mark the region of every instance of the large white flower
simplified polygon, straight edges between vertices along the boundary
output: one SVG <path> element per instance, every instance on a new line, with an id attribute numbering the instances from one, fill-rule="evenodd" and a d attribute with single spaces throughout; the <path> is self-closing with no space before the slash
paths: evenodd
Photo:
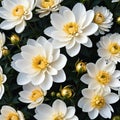
<path id="1" fill-rule="evenodd" d="M 0 120 L 25 120 L 23 113 L 20 111 L 18 110 L 17 112 L 13 107 L 5 105 L 3 106 L 2 106 L 0 118 Z"/>
<path id="2" fill-rule="evenodd" d="M 94 16 L 94 11 L 92 10 L 88 10 L 87 12 L 83 4 L 79 3 L 78 3 L 73 7 L 72 11 L 68 8 L 63 6 L 61 7 L 60 8 L 59 13 L 52 13 L 51 16 L 51 22 L 52 26 L 45 29 L 44 33 L 49 36 L 53 38 L 53 44 L 55 48 L 61 48 L 65 46 L 66 48 L 67 53 L 72 57 L 78 54 L 80 50 L 82 44 L 88 47 L 92 47 L 92 43 L 88 36 L 92 35 L 93 34 L 97 31 L 98 27 L 95 23 L 92 23 Z"/>
<path id="3" fill-rule="evenodd" d="M 92 89 L 96 89 L 96 91 L 110 91 L 110 87 L 112 90 L 112 88 L 116 89 L 114 88 L 118 89 L 116 88 L 120 87 L 120 83 L 119 79 L 120 75 L 120 71 L 118 70 L 114 70 L 116 69 L 116 65 L 112 62 L 107 63 L 104 59 L 101 59 L 97 60 L 96 64 L 92 63 L 89 63 L 86 65 L 87 69 L 87 73 L 85 74 L 81 77 L 81 81 L 82 81 L 86 84 L 88 84 L 88 87 Z"/>
<path id="4" fill-rule="evenodd" d="M 4 19 L 6 19 L 0 24 L 0 28 L 5 30 L 9 30 L 15 27 L 15 30 L 17 33 L 21 33 L 25 28 L 26 24 L 26 20 L 30 20 L 32 17 L 32 11 L 35 5 L 35 0 L 4 0 L 0 3 L 2 3 L 2 7 L 0 7 L 0 17 Z"/>
<path id="5" fill-rule="evenodd" d="M 95 13 L 95 15 L 93 21 L 95 23 L 98 25 L 98 29 L 96 33 L 95 34 L 95 35 L 104 34 L 106 33 L 104 32 L 108 32 L 111 30 L 109 30 L 111 27 L 113 23 L 112 21 L 113 19 L 113 14 L 109 11 L 110 10 L 105 7 L 102 6 L 98 7 L 100 6 L 95 6 L 93 9 Z"/>
<path id="6" fill-rule="evenodd" d="M 90 118 L 91 119 L 95 119 L 98 115 L 99 114 L 104 118 L 109 118 L 110 120 L 111 116 L 111 112 L 115 112 L 114 111 L 111 105 L 109 105 L 115 103 L 119 100 L 119 96 L 117 94 L 113 93 L 108 93 L 104 92 L 102 93 L 98 92 L 98 93 L 92 89 L 91 89 L 85 88 L 87 89 L 83 89 L 82 92 L 83 96 L 78 102 L 78 106 L 83 109 L 81 110 L 84 112 L 88 112 L 88 114 Z"/>
<path id="7" fill-rule="evenodd" d="M 5 40 L 5 34 L 0 32 L 0 59 L 2 56 L 2 49 L 4 48 Z"/>
<path id="8" fill-rule="evenodd" d="M 119 2 L 120 0 L 112 0 L 112 3 L 117 2 Z"/>
<path id="9" fill-rule="evenodd" d="M 97 51 L 99 56 L 106 59 L 106 60 L 115 62 L 117 65 L 117 62 L 120 62 L 120 34 L 116 33 L 112 34 L 108 34 L 105 36 L 101 37 L 100 41 L 97 43 L 98 49 Z"/>
<path id="10" fill-rule="evenodd" d="M 54 12 L 58 10 L 59 10 L 60 4 L 63 0 L 37 0 L 36 8 L 37 7 L 39 8 L 37 9 L 36 10 L 36 11 L 39 15 L 40 19 L 41 18 L 48 15 L 49 14 L 51 13 L 49 12 Z"/>
<path id="11" fill-rule="evenodd" d="M 19 53 L 13 56 L 12 66 L 15 70 L 20 72 L 17 78 L 17 82 L 19 85 L 23 85 L 27 84 L 31 82 L 34 85 L 40 85 L 42 89 L 46 90 L 50 89 L 53 83 L 53 81 L 59 83 L 64 82 L 66 78 L 66 76 L 63 70 L 63 68 L 66 64 L 67 58 L 62 54 L 60 54 L 60 49 L 54 49 L 51 43 L 47 41 L 44 37 L 39 37 L 36 41 L 31 39 L 28 40 L 27 45 L 21 47 L 21 53 Z"/>
<path id="12" fill-rule="evenodd" d="M 1 65 L 0 67 L 0 99 L 1 99 L 3 95 L 5 90 L 4 89 L 4 85 L 2 85 L 6 82 L 7 78 L 5 74 L 3 74 L 3 71 Z"/>
<path id="13" fill-rule="evenodd" d="M 30 103 L 28 106 L 29 109 L 34 108 L 41 104 L 44 100 L 44 96 L 46 95 L 47 91 L 42 90 L 40 87 L 41 86 L 35 86 L 29 83 L 30 84 L 24 85 L 23 86 L 23 91 L 19 92 L 20 97 L 18 98 L 21 102 L 26 103 Z"/>
<path id="14" fill-rule="evenodd" d="M 62 101 L 58 99 L 57 100 L 56 99 L 52 105 L 52 107 L 46 104 L 42 104 L 35 109 L 35 113 L 37 113 L 33 116 L 38 120 L 78 120 L 78 118 L 75 114 L 74 116 L 75 112 L 75 107 L 71 106 L 67 107 L 65 103 Z"/>

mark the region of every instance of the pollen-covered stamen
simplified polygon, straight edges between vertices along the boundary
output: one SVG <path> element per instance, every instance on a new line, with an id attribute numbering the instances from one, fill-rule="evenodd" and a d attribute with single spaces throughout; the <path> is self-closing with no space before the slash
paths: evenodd
<path id="1" fill-rule="evenodd" d="M 120 53 L 120 45 L 117 43 L 110 43 L 108 47 L 109 52 L 112 54 L 116 54 Z"/>
<path id="2" fill-rule="evenodd" d="M 64 120 L 63 114 L 62 113 L 58 113 L 58 114 L 53 115 L 53 119 L 51 120 Z"/>
<path id="3" fill-rule="evenodd" d="M 99 95 L 95 95 L 92 99 L 91 101 L 91 105 L 93 108 L 97 108 L 98 109 L 103 108 L 105 104 L 105 100 L 103 96 Z"/>
<path id="4" fill-rule="evenodd" d="M 100 84 L 105 85 L 109 83 L 110 81 L 110 76 L 108 72 L 104 71 L 99 71 L 96 76 L 96 79 Z"/>
<path id="5" fill-rule="evenodd" d="M 78 33 L 78 29 L 79 27 L 77 23 L 75 22 L 70 22 L 66 24 L 65 24 L 63 28 L 64 32 L 68 34 L 69 35 L 76 35 Z"/>
<path id="6" fill-rule="evenodd" d="M 55 3 L 54 0 L 42 0 L 41 5 L 43 8 L 51 8 L 54 4 Z"/>
<path id="7" fill-rule="evenodd" d="M 14 113 L 9 113 L 6 119 L 7 120 L 20 120 L 18 116 L 18 114 Z"/>

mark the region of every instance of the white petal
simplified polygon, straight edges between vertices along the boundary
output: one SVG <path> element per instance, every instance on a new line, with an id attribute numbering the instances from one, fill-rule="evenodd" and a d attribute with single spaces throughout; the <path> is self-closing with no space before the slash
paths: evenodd
<path id="1" fill-rule="evenodd" d="M 77 116 L 73 116 L 73 117 L 68 120 L 79 120 Z"/>
<path id="2" fill-rule="evenodd" d="M 96 63 L 98 71 L 99 70 L 104 70 L 105 66 L 106 66 L 106 62 L 105 59 L 101 58 L 99 59 L 98 59 Z"/>
<path id="3" fill-rule="evenodd" d="M 83 34 L 82 36 L 82 34 L 79 36 L 74 38 L 75 40 L 76 41 L 81 44 L 87 43 L 88 41 L 88 37 L 87 36 Z"/>
<path id="4" fill-rule="evenodd" d="M 48 66 L 47 70 L 48 74 L 52 75 L 56 75 L 58 72 L 56 69 L 50 66 Z"/>
<path id="5" fill-rule="evenodd" d="M 52 37 L 52 33 L 56 30 L 54 27 L 49 27 L 44 30 L 44 34 L 46 34 L 48 36 Z"/>
<path id="6" fill-rule="evenodd" d="M 112 76 L 115 78 L 116 78 L 120 77 L 120 71 L 119 70 L 115 70 L 115 71 Z"/>
<path id="7" fill-rule="evenodd" d="M 90 101 L 87 101 L 83 106 L 83 110 L 82 108 L 83 112 L 89 112 L 93 110 L 93 108 L 90 103 Z"/>
<path id="8" fill-rule="evenodd" d="M 120 80 L 115 78 L 111 78 L 111 80 L 109 84 L 110 86 L 115 88 L 116 87 L 120 87 Z"/>
<path id="9" fill-rule="evenodd" d="M 71 107 L 73 106 L 67 108 L 67 114 L 65 116 L 66 119 L 69 119 L 73 117 L 75 113 L 75 107 Z"/>
<path id="10" fill-rule="evenodd" d="M 93 90 L 91 89 L 86 88 L 82 90 L 82 93 L 84 97 L 90 99 L 93 95 Z"/>
<path id="11" fill-rule="evenodd" d="M 90 39 L 88 37 L 88 39 L 87 43 L 82 44 L 87 47 L 92 47 L 92 43 Z"/>
<path id="12" fill-rule="evenodd" d="M 82 97 L 78 102 L 78 107 L 83 108 L 84 104 L 89 100 L 84 97 Z"/>
<path id="13" fill-rule="evenodd" d="M 97 109 L 95 109 L 90 112 L 88 114 L 90 118 L 90 119 L 94 119 L 98 116 L 99 112 Z"/>
<path id="14" fill-rule="evenodd" d="M 80 79 L 83 83 L 88 84 L 92 81 L 92 78 L 87 74 L 86 74 L 82 75 L 82 77 Z"/>

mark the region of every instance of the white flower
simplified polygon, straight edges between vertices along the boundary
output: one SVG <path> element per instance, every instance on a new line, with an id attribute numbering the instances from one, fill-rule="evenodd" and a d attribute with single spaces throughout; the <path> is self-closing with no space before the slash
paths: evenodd
<path id="1" fill-rule="evenodd" d="M 0 32 L 0 59 L 2 56 L 2 49 L 4 48 L 5 40 L 5 34 Z"/>
<path id="2" fill-rule="evenodd" d="M 85 74 L 81 77 L 81 81 L 85 83 L 86 84 L 88 84 L 88 87 L 92 89 L 96 89 L 96 91 L 102 91 L 100 90 L 106 91 L 110 91 L 110 87 L 111 89 L 114 88 L 114 89 L 120 87 L 120 83 L 119 79 L 120 75 L 120 71 L 118 70 L 114 70 L 116 69 L 116 65 L 112 62 L 107 63 L 104 59 L 100 59 L 98 60 L 97 60 L 96 64 L 92 63 L 89 63 L 86 65 L 87 69 L 87 73 Z"/>
<path id="3" fill-rule="evenodd" d="M 54 12 L 59 10 L 60 4 L 63 0 L 37 0 L 36 8 L 37 7 L 39 8 L 37 9 L 36 10 L 36 11 L 39 15 L 40 19 L 41 18 L 48 15 L 49 14 L 51 13 L 49 12 Z"/>
<path id="4" fill-rule="evenodd" d="M 23 86 L 23 91 L 19 92 L 20 97 L 18 98 L 21 102 L 26 103 L 30 103 L 28 106 L 29 109 L 34 108 L 41 104 L 44 100 L 44 96 L 46 95 L 47 91 L 42 90 L 40 87 L 41 86 L 35 86 L 29 83 L 30 84 L 24 85 Z"/>
<path id="5" fill-rule="evenodd" d="M 98 49 L 97 51 L 99 56 L 106 59 L 106 60 L 115 62 L 117 65 L 117 62 L 120 62 L 120 34 L 116 33 L 112 34 L 109 34 L 105 36 L 101 37 L 100 41 L 97 43 Z"/>
<path id="6" fill-rule="evenodd" d="M 86 11 L 86 10 L 83 4 L 79 3 L 78 3 L 73 7 L 72 12 L 69 8 L 65 7 L 64 6 L 60 7 L 59 13 L 52 13 L 51 16 L 51 22 L 52 26 L 45 29 L 44 33 L 52 38 L 53 38 L 53 44 L 55 48 L 59 48 L 66 47 L 66 50 L 68 54 L 72 57 L 78 54 L 80 50 L 82 44 L 88 47 L 92 47 L 92 43 L 88 36 L 89 36 L 93 34 L 97 31 L 98 27 L 95 23 L 92 23 L 94 16 L 94 11 L 92 10 Z"/>
<path id="7" fill-rule="evenodd" d="M 52 107 L 46 104 L 42 104 L 35 109 L 35 113 L 37 113 L 33 116 L 38 120 L 78 120 L 78 118 L 75 114 L 74 116 L 75 112 L 75 107 L 71 106 L 67 107 L 65 103 L 62 101 L 58 99 L 57 100 L 56 99 L 52 105 Z"/>
<path id="8" fill-rule="evenodd" d="M 1 2 L 2 6 L 1 8 L 0 6 L 0 17 L 4 19 L 6 19 L 0 24 L 0 28 L 5 30 L 9 30 L 15 27 L 15 31 L 18 33 L 21 33 L 25 28 L 26 24 L 26 20 L 30 20 L 32 17 L 32 11 L 35 5 L 35 0 L 4 0 Z"/>
<path id="9" fill-rule="evenodd" d="M 20 111 L 19 110 L 17 111 L 13 108 L 10 106 L 5 105 L 3 106 L 2 106 L 0 118 L 0 120 L 25 120 L 23 113 Z"/>
<path id="10" fill-rule="evenodd" d="M 51 88 L 53 83 L 53 81 L 59 83 L 64 82 L 66 78 L 66 76 L 63 70 L 63 67 L 66 65 L 67 59 L 63 54 L 60 54 L 60 49 L 54 49 L 51 43 L 47 41 L 44 37 L 39 37 L 37 40 L 37 41 L 30 39 L 28 41 L 26 46 L 21 47 L 21 53 L 19 53 L 13 56 L 13 59 L 12 66 L 15 70 L 20 72 L 17 78 L 17 82 L 19 85 L 23 85 L 27 84 L 31 82 L 34 85 L 40 85 L 42 89 L 47 90 Z"/>
<path id="11" fill-rule="evenodd" d="M 105 7 L 102 6 L 98 7 L 100 6 L 95 6 L 93 9 L 95 13 L 95 15 L 93 21 L 95 23 L 98 25 L 98 29 L 96 33 L 95 34 L 95 35 L 104 34 L 106 33 L 104 32 L 108 32 L 111 30 L 109 30 L 111 27 L 113 23 L 112 21 L 113 19 L 113 14 L 109 11 L 110 10 Z"/>
<path id="12" fill-rule="evenodd" d="M 117 2 L 119 2 L 120 0 L 112 0 L 112 3 Z"/>
<path id="13" fill-rule="evenodd" d="M 1 65 L 0 67 L 0 99 L 1 99 L 3 95 L 5 90 L 4 91 L 4 87 L 3 83 L 5 83 L 7 79 L 6 75 L 3 74 L 3 71 Z"/>
<path id="14" fill-rule="evenodd" d="M 78 106 L 83 109 L 81 110 L 84 112 L 88 112 L 88 114 L 90 118 L 91 119 L 95 119 L 98 115 L 99 114 L 104 118 L 109 118 L 110 120 L 111 116 L 111 112 L 115 112 L 114 111 L 111 105 L 109 105 L 115 103 L 119 100 L 119 96 L 117 94 L 113 93 L 99 93 L 98 91 L 98 93 L 92 89 L 91 89 L 85 88 L 87 89 L 83 89 L 82 92 L 82 93 L 84 97 L 81 98 L 78 102 Z"/>

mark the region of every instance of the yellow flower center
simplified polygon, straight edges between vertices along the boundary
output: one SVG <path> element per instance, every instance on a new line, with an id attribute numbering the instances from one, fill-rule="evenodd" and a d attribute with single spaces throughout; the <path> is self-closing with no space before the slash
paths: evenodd
<path id="1" fill-rule="evenodd" d="M 2 85 L 3 79 L 3 75 L 1 73 L 0 75 L 0 87 Z"/>
<path id="2" fill-rule="evenodd" d="M 91 102 L 91 106 L 94 108 L 98 108 L 97 109 L 103 108 L 105 104 L 105 100 L 103 96 L 97 95 L 96 95 L 92 98 Z"/>
<path id="3" fill-rule="evenodd" d="M 110 76 L 108 72 L 104 71 L 99 71 L 97 75 L 96 74 L 96 79 L 100 84 L 105 85 L 109 83 L 110 81 Z"/>
<path id="4" fill-rule="evenodd" d="M 19 5 L 15 7 L 12 12 L 13 16 L 20 17 L 22 17 L 25 11 L 24 10 L 24 6 L 23 5 Z"/>
<path id="5" fill-rule="evenodd" d="M 32 65 L 34 69 L 38 70 L 42 70 L 46 68 L 48 64 L 47 60 L 45 59 L 47 58 L 42 57 L 39 55 L 37 56 L 32 59 Z"/>
<path id="6" fill-rule="evenodd" d="M 44 8 L 51 8 L 54 4 L 54 0 L 42 0 L 41 6 Z"/>
<path id="7" fill-rule="evenodd" d="M 62 113 L 58 113 L 57 115 L 56 113 L 53 117 L 53 120 L 64 120 L 63 114 Z"/>
<path id="8" fill-rule="evenodd" d="M 109 52 L 112 54 L 116 54 L 120 53 L 120 45 L 117 43 L 111 43 L 108 47 Z"/>
<path id="9" fill-rule="evenodd" d="M 99 12 L 97 12 L 94 17 L 93 21 L 97 24 L 102 24 L 105 20 L 105 18 L 103 14 Z"/>
<path id="10" fill-rule="evenodd" d="M 15 113 L 9 113 L 6 119 L 7 120 L 20 120 L 17 114 Z"/>
<path id="11" fill-rule="evenodd" d="M 78 27 L 79 27 L 77 23 L 75 22 L 70 22 L 66 24 L 65 24 L 63 28 L 64 32 L 68 34 L 69 35 L 76 35 L 74 34 L 78 33 Z"/>
<path id="12" fill-rule="evenodd" d="M 43 91 L 38 89 L 34 90 L 33 90 L 31 95 L 30 98 L 31 100 L 35 102 L 37 99 L 42 97 L 43 95 Z"/>

